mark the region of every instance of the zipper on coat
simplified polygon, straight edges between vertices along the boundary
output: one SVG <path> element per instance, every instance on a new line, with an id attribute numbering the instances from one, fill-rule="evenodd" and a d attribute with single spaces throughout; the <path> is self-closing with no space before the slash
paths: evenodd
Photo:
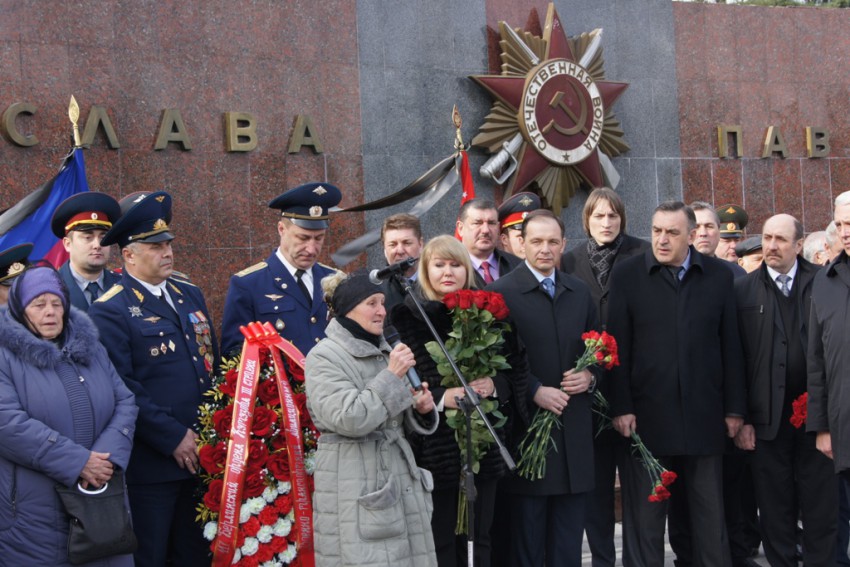
<path id="1" fill-rule="evenodd" d="M 10 497 L 12 516 L 14 520 L 16 517 L 16 496 L 17 466 L 16 464 L 13 464 L 12 475 L 11 492 Z"/>

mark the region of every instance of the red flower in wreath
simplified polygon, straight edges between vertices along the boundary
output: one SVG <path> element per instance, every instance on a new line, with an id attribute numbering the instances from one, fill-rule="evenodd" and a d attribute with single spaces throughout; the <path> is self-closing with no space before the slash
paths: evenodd
<path id="1" fill-rule="evenodd" d="M 207 493 L 203 496 L 204 503 L 212 512 L 218 512 L 220 508 L 220 501 L 222 496 L 223 480 L 219 479 L 216 479 L 210 482 Z"/>
<path id="2" fill-rule="evenodd" d="M 264 563 L 271 560 L 274 557 L 275 553 L 269 545 L 264 544 L 260 544 L 257 552 L 254 556 L 259 563 Z"/>
<path id="3" fill-rule="evenodd" d="M 266 463 L 266 466 L 275 478 L 286 478 L 289 474 L 289 469 L 288 454 L 285 449 L 274 453 L 270 455 Z"/>
<path id="4" fill-rule="evenodd" d="M 274 525 L 280 516 L 278 512 L 274 506 L 267 506 L 259 513 L 258 517 L 261 524 L 266 525 Z"/>
<path id="5" fill-rule="evenodd" d="M 265 488 L 265 478 L 261 471 L 255 472 L 249 471 L 246 477 L 243 493 L 246 498 L 251 498 L 260 496 Z"/>
<path id="6" fill-rule="evenodd" d="M 222 438 L 229 437 L 230 433 L 233 408 L 233 404 L 229 404 L 223 408 L 217 411 L 212 415 L 213 426 L 218 436 Z"/>
<path id="7" fill-rule="evenodd" d="M 258 389 L 258 396 L 262 402 L 271 406 L 280 406 L 279 392 L 276 380 L 269 379 L 260 383 Z"/>
<path id="8" fill-rule="evenodd" d="M 277 415 L 275 411 L 263 406 L 255 407 L 252 428 L 252 433 L 258 437 L 266 437 L 271 433 L 272 429 L 277 422 Z"/>
<path id="9" fill-rule="evenodd" d="M 199 460 L 201 465 L 209 474 L 214 475 L 223 471 L 225 465 L 227 454 L 227 448 L 225 442 L 220 442 L 215 445 L 205 445 L 200 448 L 199 453 Z"/>
<path id="10" fill-rule="evenodd" d="M 219 390 L 223 393 L 231 397 L 235 397 L 235 392 L 238 376 L 238 370 L 234 368 L 228 371 L 225 375 L 225 379 L 223 383 L 219 385 Z"/>
<path id="11" fill-rule="evenodd" d="M 292 499 L 290 495 L 286 494 L 277 497 L 275 501 L 274 506 L 281 516 L 288 514 L 292 508 Z"/>

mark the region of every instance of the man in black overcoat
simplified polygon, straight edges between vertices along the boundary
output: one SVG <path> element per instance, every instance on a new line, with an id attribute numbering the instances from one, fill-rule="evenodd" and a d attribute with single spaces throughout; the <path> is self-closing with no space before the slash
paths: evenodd
<path id="1" fill-rule="evenodd" d="M 596 312 L 587 286 L 575 277 L 557 271 L 556 264 L 565 244 L 563 222 L 548 210 L 538 210 L 529 214 L 523 224 L 523 238 L 526 260 L 486 289 L 502 293 L 511 313 L 512 328 L 525 345 L 530 369 L 528 402 L 532 413 L 539 408 L 560 414 L 561 428 L 553 428 L 552 438 L 558 451 L 549 452 L 544 479 L 531 481 L 515 476 L 505 484 L 505 490 L 511 494 L 512 516 L 511 565 L 541 567 L 545 564 L 561 566 L 581 565 L 581 551 L 586 499 L 594 484 L 591 406 L 595 376 L 587 370 L 574 372 L 575 362 L 585 349 L 581 334 L 597 327 Z"/>
<path id="2" fill-rule="evenodd" d="M 801 513 L 804 525 L 803 560 L 806 566 L 831 565 L 835 562 L 838 484 L 831 461 L 815 447 L 815 435 L 791 424 L 792 404 L 807 388 L 806 363 L 808 320 L 810 312 L 812 283 L 819 268 L 800 257 L 803 241 L 803 226 L 792 215 L 780 214 L 766 220 L 762 232 L 764 262 L 760 268 L 735 282 L 739 324 L 746 362 L 747 394 L 747 421 L 736 438 L 736 446 L 753 452 L 751 462 L 765 554 L 771 566 L 796 566 L 797 520 Z"/>
<path id="3" fill-rule="evenodd" d="M 611 275 L 608 330 L 620 344 L 620 364 L 612 373 L 611 411 L 615 428 L 627 438 L 634 431 L 639 433 L 649 450 L 683 480 L 691 518 L 694 565 L 728 565 L 731 561 L 724 519 L 722 488 L 722 459 L 725 436 L 734 437 L 742 425 L 745 410 L 742 355 L 736 317 L 732 272 L 718 260 L 703 256 L 692 247 L 696 222 L 693 211 L 680 201 L 659 204 L 652 217 L 652 251 L 619 263 Z M 647 497 L 653 490 L 652 480 L 636 458 L 627 462 L 621 482 L 625 494 L 624 538 L 630 538 L 636 567 L 663 565 L 667 502 L 648 502 Z"/>

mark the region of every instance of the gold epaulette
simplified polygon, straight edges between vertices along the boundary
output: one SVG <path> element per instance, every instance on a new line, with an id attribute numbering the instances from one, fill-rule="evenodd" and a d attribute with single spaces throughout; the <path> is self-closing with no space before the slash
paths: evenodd
<path id="1" fill-rule="evenodd" d="M 107 301 L 119 293 L 125 288 L 120 284 L 115 284 L 106 292 L 95 301 L 98 302 L 105 302 Z"/>
<path id="2" fill-rule="evenodd" d="M 235 274 L 236 277 L 243 277 L 261 269 L 266 268 L 268 264 L 264 260 L 258 263 L 248 267 L 240 271 Z"/>

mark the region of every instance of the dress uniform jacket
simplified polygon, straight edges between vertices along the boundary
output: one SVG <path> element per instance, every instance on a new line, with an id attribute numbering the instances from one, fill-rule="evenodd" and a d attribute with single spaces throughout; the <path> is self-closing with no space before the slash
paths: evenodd
<path id="1" fill-rule="evenodd" d="M 324 338 L 327 321 L 327 307 L 324 301 L 321 280 L 337 271 L 317 263 L 311 269 L 313 280 L 313 290 L 312 303 L 306 298 L 293 277 L 274 252 L 268 259 L 239 272 L 231 277 L 224 309 L 222 325 L 222 351 L 227 357 L 239 353 L 244 339 L 238 327 L 257 321 L 271 323 L 284 338 L 292 342 L 305 356 L 314 345 Z"/>
<path id="2" fill-rule="evenodd" d="M 198 407 L 202 402 L 202 395 L 211 387 L 211 373 L 218 362 L 217 345 L 205 300 L 200 290 L 192 284 L 172 278 L 167 279 L 167 289 L 176 310 L 152 294 L 134 278 L 125 273 L 120 283 L 92 304 L 88 314 L 100 330 L 100 337 L 116 369 L 135 396 L 139 411 L 135 443 L 127 473 L 130 484 L 167 482 L 192 478 L 192 473 L 179 467 L 171 454 L 185 436 L 187 428 L 196 428 Z"/>
<path id="3" fill-rule="evenodd" d="M 89 303 L 85 293 L 80 288 L 73 276 L 71 272 L 69 262 L 65 262 L 58 271 L 66 287 L 67 287 L 72 305 L 85 312 L 89 311 Z M 109 290 L 115 284 L 120 282 L 121 276 L 109 270 L 104 270 L 103 293 Z"/>

